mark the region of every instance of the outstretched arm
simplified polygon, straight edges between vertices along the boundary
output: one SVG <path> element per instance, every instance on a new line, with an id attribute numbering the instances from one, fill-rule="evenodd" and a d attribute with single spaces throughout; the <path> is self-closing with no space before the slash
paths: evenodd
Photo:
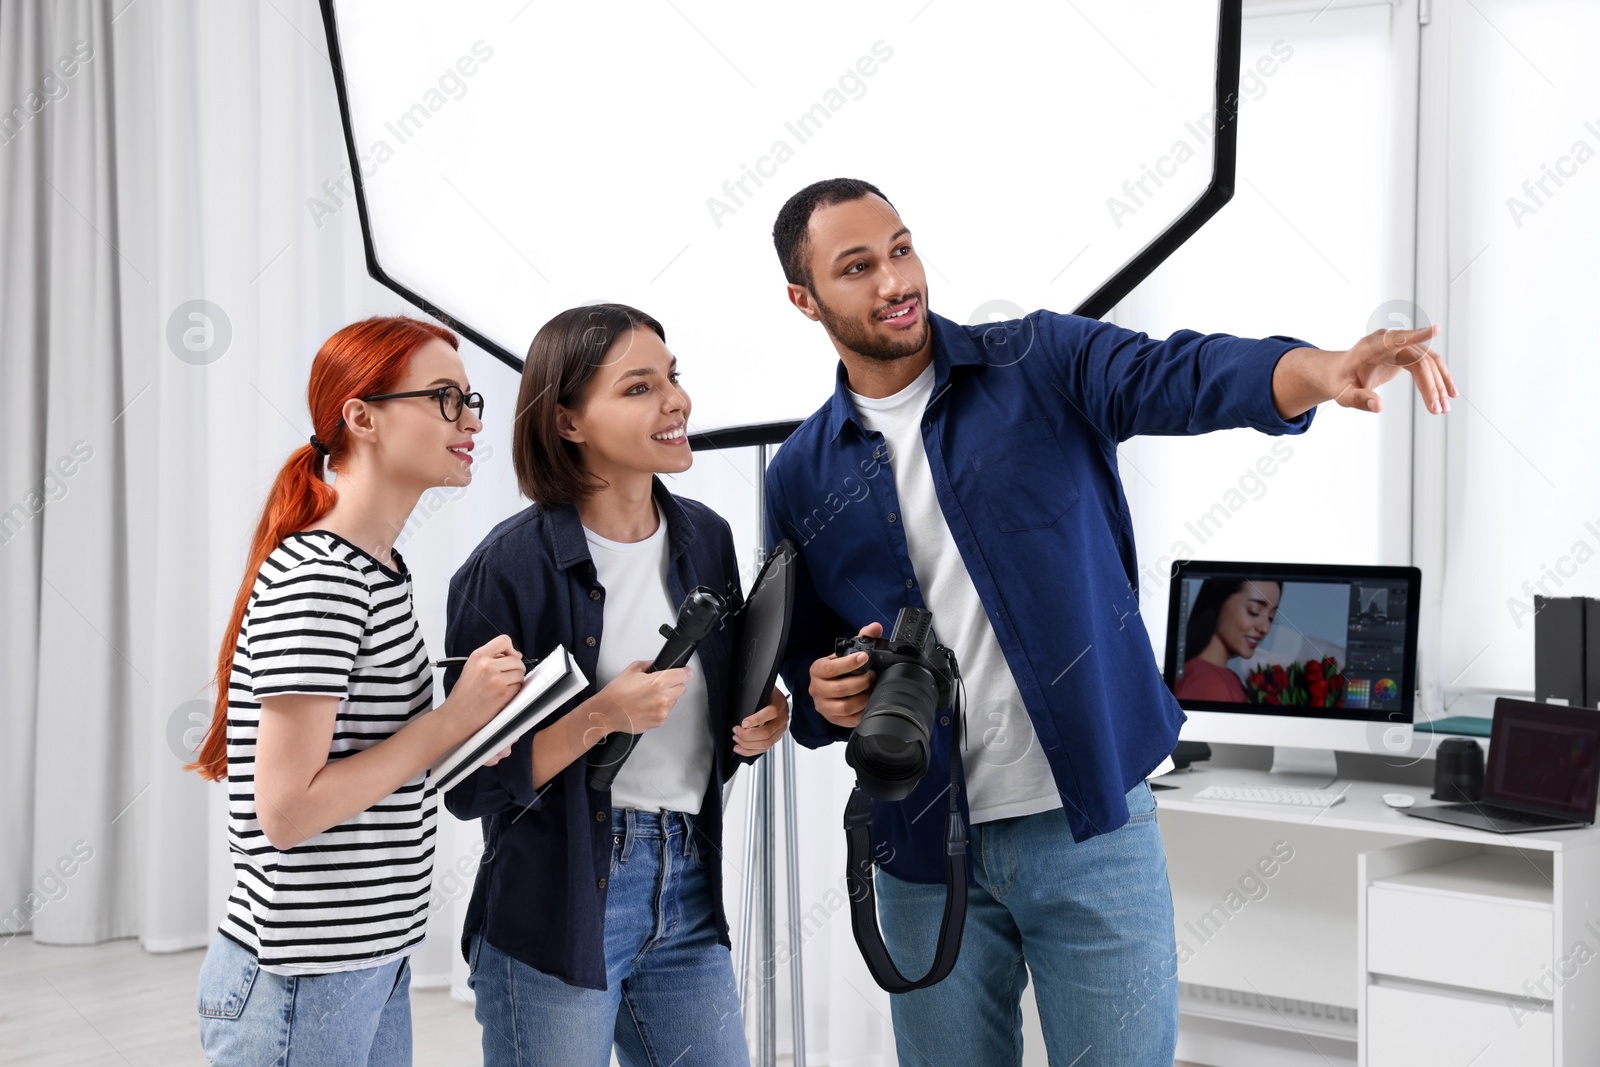
<path id="1" fill-rule="evenodd" d="M 1449 399 L 1460 395 L 1442 357 L 1426 344 L 1438 334 L 1438 325 L 1414 330 L 1376 330 L 1347 350 L 1337 352 L 1300 347 L 1286 352 L 1275 366 L 1272 381 L 1273 401 L 1281 418 L 1291 419 L 1330 399 L 1342 406 L 1375 412 L 1381 410 L 1381 401 L 1375 390 L 1404 371 L 1410 374 L 1429 411 L 1439 415 L 1450 410 Z"/>

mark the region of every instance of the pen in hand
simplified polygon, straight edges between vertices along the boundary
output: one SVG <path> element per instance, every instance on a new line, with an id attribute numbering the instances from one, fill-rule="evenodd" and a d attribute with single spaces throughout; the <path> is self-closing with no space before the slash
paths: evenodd
<path id="1" fill-rule="evenodd" d="M 436 668 L 444 668 L 464 666 L 471 658 L 467 656 L 457 656 L 455 657 L 444 657 L 432 661 L 432 666 Z M 523 662 L 526 668 L 531 668 L 536 665 L 535 661 L 523 656 Z"/>

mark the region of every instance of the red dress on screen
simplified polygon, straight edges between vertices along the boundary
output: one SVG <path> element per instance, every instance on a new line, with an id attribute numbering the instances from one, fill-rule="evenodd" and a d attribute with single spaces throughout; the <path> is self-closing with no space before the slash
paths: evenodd
<path id="1" fill-rule="evenodd" d="M 1243 684 L 1231 670 L 1211 663 L 1199 657 L 1194 657 L 1184 664 L 1182 676 L 1175 688 L 1175 696 L 1181 700 L 1187 699 L 1238 702 L 1248 702 L 1248 694 Z"/>

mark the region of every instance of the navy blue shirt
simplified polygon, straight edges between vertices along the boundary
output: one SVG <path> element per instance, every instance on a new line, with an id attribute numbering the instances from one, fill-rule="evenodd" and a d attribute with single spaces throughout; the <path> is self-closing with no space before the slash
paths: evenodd
<path id="1" fill-rule="evenodd" d="M 539 790 L 532 782 L 532 737 L 599 690 L 593 683 L 563 709 L 515 743 L 508 758 L 473 773 L 445 795 L 446 806 L 457 818 L 481 818 L 485 847 L 465 919 L 462 948 L 467 955 L 472 937 L 479 934 L 506 955 L 576 986 L 605 990 L 604 920 L 607 874 L 611 858 L 610 795 L 588 789 L 586 759 L 578 759 Z M 560 645 L 569 649 L 591 683 L 597 673 L 605 591 L 599 582 L 575 506 L 545 508 L 535 504 L 497 526 L 461 567 L 450 582 L 445 647 L 463 655 L 505 633 L 524 656 L 541 658 Z M 672 496 L 657 479 L 653 495 L 668 530 L 668 594 L 677 605 L 695 585 L 704 585 L 725 596 L 740 596 L 740 580 L 731 533 L 726 521 L 701 503 Z M 746 758 L 734 754 L 728 685 L 732 638 L 724 627 L 696 647 L 708 694 L 714 763 L 696 825 L 716 862 L 709 864 L 718 940 L 729 945 L 721 879 L 722 785 Z M 453 667 L 444 678 L 447 693 L 461 669 Z M 652 659 L 659 649 L 648 649 L 634 658 Z"/>
<path id="2" fill-rule="evenodd" d="M 1041 311 L 1011 322 L 967 327 L 931 314 L 935 382 L 921 428 L 941 510 L 990 621 L 1055 780 L 1075 841 L 1116 830 L 1129 819 L 1124 795 L 1172 752 L 1184 715 L 1162 679 L 1140 614 L 1133 532 L 1116 460 L 1117 444 L 1139 434 L 1184 435 L 1245 426 L 1277 434 L 1304 432 L 1313 412 L 1286 421 L 1277 414 L 1271 392 L 1272 371 L 1283 352 L 1309 344 L 1290 338 L 1253 340 L 1183 331 L 1161 342 L 1098 320 Z M 780 447 L 766 475 L 768 539 L 790 538 L 799 549 L 792 633 L 781 669 L 792 693 L 791 731 L 811 748 L 850 736 L 817 713 L 808 692 L 810 663 L 833 650 L 833 641 L 877 620 L 888 635 L 901 606 L 926 607 L 909 555 L 885 439 L 859 423 L 841 362 L 834 395 Z M 919 883 L 943 882 L 943 792 L 949 785 L 948 711 L 936 719 L 929 770 L 907 800 L 875 804 L 873 831 L 891 875 Z"/>

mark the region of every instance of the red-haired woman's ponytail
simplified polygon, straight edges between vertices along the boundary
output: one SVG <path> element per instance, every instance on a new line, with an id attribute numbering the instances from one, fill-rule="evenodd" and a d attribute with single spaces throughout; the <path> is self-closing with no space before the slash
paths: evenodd
<path id="1" fill-rule="evenodd" d="M 324 479 L 324 450 L 329 468 L 337 470 L 349 446 L 342 424 L 342 410 L 347 399 L 389 391 L 404 377 L 412 352 L 432 338 L 457 346 L 456 335 L 441 326 L 404 317 L 366 319 L 340 330 L 325 342 L 313 363 L 308 390 L 315 440 L 295 450 L 276 477 L 252 539 L 246 570 L 218 651 L 215 676 L 216 692 L 213 719 L 191 769 L 214 781 L 227 777 L 227 721 L 233 661 L 258 574 L 267 559 L 290 534 L 310 527 L 334 506 L 337 491 Z"/>
<path id="2" fill-rule="evenodd" d="M 236 596 L 217 661 L 216 674 L 217 695 L 213 719 L 195 763 L 188 765 L 210 781 L 226 777 L 226 724 L 230 681 L 235 650 L 259 570 L 285 537 L 308 526 L 331 509 L 336 498 L 335 489 L 322 477 L 322 456 L 309 442 L 295 451 L 276 477 L 254 534 L 244 580 Z"/>

